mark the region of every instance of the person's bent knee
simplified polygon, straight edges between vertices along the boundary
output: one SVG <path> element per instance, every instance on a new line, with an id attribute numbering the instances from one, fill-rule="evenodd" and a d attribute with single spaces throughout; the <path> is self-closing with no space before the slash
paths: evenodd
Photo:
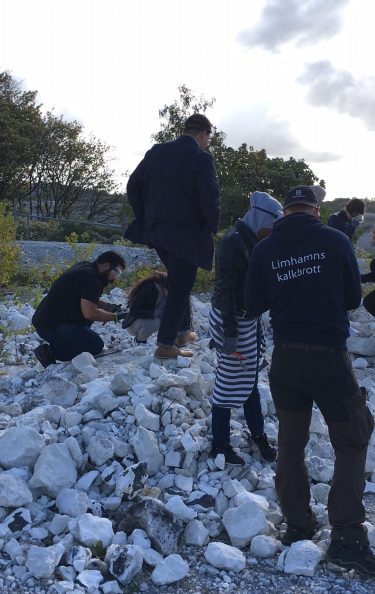
<path id="1" fill-rule="evenodd" d="M 90 348 L 87 349 L 93 356 L 97 355 L 102 351 L 104 347 L 104 343 L 102 339 L 97 335 L 96 335 L 95 339 L 91 341 Z"/>

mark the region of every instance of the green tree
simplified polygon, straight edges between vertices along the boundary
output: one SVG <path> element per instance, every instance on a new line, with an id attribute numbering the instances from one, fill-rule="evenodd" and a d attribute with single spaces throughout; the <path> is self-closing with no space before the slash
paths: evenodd
<path id="1" fill-rule="evenodd" d="M 30 170 L 32 170 L 37 159 L 38 147 L 38 142 L 43 130 L 43 122 L 40 107 L 36 102 L 37 91 L 23 91 L 20 83 L 11 76 L 9 72 L 0 72 L 0 200 L 13 201 L 15 194 L 19 195 L 28 178 Z"/>

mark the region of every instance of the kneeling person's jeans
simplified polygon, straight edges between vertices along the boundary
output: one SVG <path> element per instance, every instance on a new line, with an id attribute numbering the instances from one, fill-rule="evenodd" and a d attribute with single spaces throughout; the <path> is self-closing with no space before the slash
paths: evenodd
<path id="1" fill-rule="evenodd" d="M 51 353 L 56 360 L 65 361 L 69 361 L 82 352 L 88 352 L 95 356 L 103 350 L 104 344 L 102 340 L 97 333 L 93 331 L 90 327 L 86 326 L 70 324 L 62 324 L 53 329 L 35 328 L 40 337 L 49 343 Z"/>

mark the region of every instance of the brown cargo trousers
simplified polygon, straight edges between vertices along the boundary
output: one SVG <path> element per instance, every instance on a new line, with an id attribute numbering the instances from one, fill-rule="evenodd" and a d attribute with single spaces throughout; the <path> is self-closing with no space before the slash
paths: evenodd
<path id="1" fill-rule="evenodd" d="M 335 456 L 334 473 L 328 500 L 328 516 L 332 527 L 331 538 L 347 546 L 355 544 L 368 545 L 366 528 L 362 524 L 365 520 L 365 511 L 362 501 L 365 482 L 365 467 L 367 448 L 374 426 L 374 420 L 366 404 L 365 394 L 360 389 L 353 373 L 350 357 L 346 351 L 323 346 L 298 343 L 288 343 L 275 345 L 270 372 L 270 386 L 279 422 L 278 451 L 276 478 L 276 489 L 282 510 L 289 523 L 302 528 L 307 519 L 310 500 L 310 489 L 305 460 L 304 449 L 309 439 L 309 431 L 313 402 L 317 405 L 326 421 Z"/>

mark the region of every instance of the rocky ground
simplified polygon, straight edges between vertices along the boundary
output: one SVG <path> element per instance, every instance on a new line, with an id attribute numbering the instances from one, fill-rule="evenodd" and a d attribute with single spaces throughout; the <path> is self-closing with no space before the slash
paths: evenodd
<path id="1" fill-rule="evenodd" d="M 6 329 L 0 339 L 3 349 L 0 366 L 0 584 L 1 593 L 20 592 L 56 594 L 86 592 L 94 594 L 125 592 L 204 594 L 215 591 L 233 593 L 366 593 L 375 592 L 375 580 L 361 578 L 353 572 L 339 572 L 325 561 L 329 532 L 326 504 L 333 467 L 333 455 L 325 424 L 318 410 L 314 411 L 306 457 L 311 481 L 312 505 L 321 526 L 314 540 L 297 543 L 288 548 L 281 546 L 280 535 L 285 528 L 274 488 L 274 466 L 263 464 L 247 433 L 241 410 L 232 415 L 232 444 L 240 449 L 248 464 L 245 468 L 225 468 L 222 457 L 210 459 L 210 397 L 214 379 L 215 353 L 208 348 L 208 303 L 194 298 L 194 323 L 199 336 L 192 360 L 182 359 L 163 365 L 153 359 L 154 339 L 148 345 L 136 346 L 124 330 L 112 323 L 95 327 L 109 346 L 105 356 L 94 359 L 86 353 L 69 363 L 59 363 L 44 370 L 35 361 L 32 351 L 39 339 L 30 326 L 33 307 L 16 302 L 9 294 L 0 305 L 0 324 Z M 375 413 L 375 324 L 361 307 L 352 316 L 352 326 L 358 333 L 347 340 L 359 383 L 367 388 L 370 408 Z M 365 498 L 370 544 L 375 548 L 375 441 L 373 434 L 367 457 Z M 271 441 L 277 440 L 277 421 L 269 389 L 267 367 L 260 374 L 260 392 L 267 433 Z M 124 297 L 120 289 L 113 289 L 108 299 L 116 303 Z M 273 347 L 268 332 L 267 360 Z"/>

